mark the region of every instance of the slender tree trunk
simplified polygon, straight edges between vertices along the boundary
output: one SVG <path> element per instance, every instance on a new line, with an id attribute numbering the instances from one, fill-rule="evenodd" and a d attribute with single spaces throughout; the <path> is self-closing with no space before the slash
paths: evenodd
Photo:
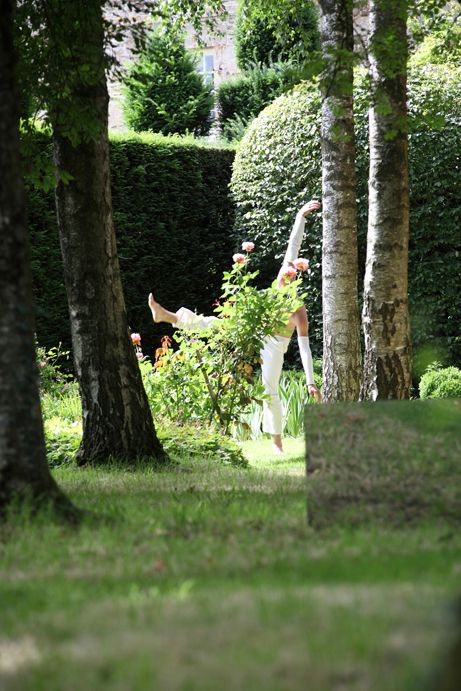
<path id="1" fill-rule="evenodd" d="M 53 115 L 55 161 L 58 173 L 71 179 L 67 182 L 59 181 L 56 188 L 56 201 L 65 279 L 70 315 L 75 368 L 82 398 L 83 420 L 83 437 L 78 456 L 79 465 L 89 462 L 106 462 L 113 457 L 130 462 L 149 457 L 163 462 L 167 458 L 157 437 L 135 354 L 130 338 L 120 275 L 112 213 L 108 132 L 108 96 L 104 69 L 103 36 L 100 2 L 93 0 L 82 11 L 81 1 L 73 4 L 75 11 L 80 12 L 79 30 L 75 33 L 72 22 L 66 22 L 68 44 L 75 54 L 69 70 L 75 70 L 75 61 L 88 62 L 97 78 L 79 83 L 72 72 L 71 96 L 61 109 L 57 101 Z M 89 113 L 91 120 L 91 136 L 78 136 L 78 142 L 71 141 L 68 122 L 75 112 Z M 82 56 L 79 42 L 86 42 L 92 49 Z"/>
<path id="2" fill-rule="evenodd" d="M 44 435 L 40 406 L 34 339 L 31 274 L 25 212 L 25 197 L 20 173 L 18 128 L 19 124 L 14 72 L 15 68 L 12 33 L 14 2 L 10 0 L 0 0 L 0 258 L 0 515 L 14 501 L 20 503 L 28 500 L 34 509 L 49 502 L 69 517 L 77 518 L 78 512 L 59 490 L 50 474 L 46 459 Z"/>
<path id="3" fill-rule="evenodd" d="M 352 0 L 321 0 L 321 40 L 325 66 L 322 76 L 323 103 L 322 110 L 322 162 L 323 246 L 322 269 L 323 313 L 323 396 L 326 401 L 357 400 L 360 392 L 361 372 L 360 329 L 357 288 L 357 229 L 354 120 L 353 111 L 353 43 Z"/>
<path id="4" fill-rule="evenodd" d="M 373 0 L 370 4 L 370 58 L 373 104 L 369 114 L 370 132 L 369 210 L 366 269 L 364 288 L 363 323 L 365 342 L 364 380 L 361 395 L 362 399 L 405 399 L 410 397 L 411 375 L 411 344 L 408 305 L 408 266 L 409 210 L 406 91 L 407 40 L 406 27 L 407 0 Z"/>

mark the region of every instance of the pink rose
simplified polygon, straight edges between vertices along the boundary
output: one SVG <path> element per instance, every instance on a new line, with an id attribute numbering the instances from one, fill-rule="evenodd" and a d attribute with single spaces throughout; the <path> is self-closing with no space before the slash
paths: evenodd
<path id="1" fill-rule="evenodd" d="M 143 353 L 141 351 L 137 351 L 136 354 L 136 356 L 138 360 L 142 360 L 144 357 Z"/>
<path id="2" fill-rule="evenodd" d="M 253 242 L 243 242 L 242 245 L 242 250 L 248 252 L 254 251 L 253 250 L 255 246 Z"/>
<path id="3" fill-rule="evenodd" d="M 307 270 L 309 266 L 309 262 L 307 259 L 303 258 L 298 258 L 293 262 L 295 268 L 300 271 L 307 271 Z"/>
<path id="4" fill-rule="evenodd" d="M 44 361 L 40 361 L 38 364 L 39 368 L 43 368 L 45 367 L 47 363 Z"/>
<path id="5" fill-rule="evenodd" d="M 235 263 L 244 264 L 246 260 L 246 259 L 245 255 L 238 253 L 237 253 L 233 255 L 233 262 Z"/>
<path id="6" fill-rule="evenodd" d="M 131 339 L 133 344 L 140 344 L 141 342 L 141 337 L 139 333 L 132 333 L 131 335 Z"/>

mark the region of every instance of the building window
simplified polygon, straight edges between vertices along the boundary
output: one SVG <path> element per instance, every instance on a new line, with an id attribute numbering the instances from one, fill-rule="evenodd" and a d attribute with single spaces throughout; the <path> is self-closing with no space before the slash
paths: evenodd
<path id="1" fill-rule="evenodd" d="M 198 65 L 198 71 L 203 75 L 204 79 L 207 84 L 213 84 L 214 80 L 214 54 L 202 54 L 199 60 Z"/>

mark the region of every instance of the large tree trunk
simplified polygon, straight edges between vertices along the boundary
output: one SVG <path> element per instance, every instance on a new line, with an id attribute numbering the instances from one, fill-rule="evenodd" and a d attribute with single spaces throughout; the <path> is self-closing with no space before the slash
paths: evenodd
<path id="1" fill-rule="evenodd" d="M 40 406 L 34 339 L 34 326 L 32 302 L 32 284 L 25 214 L 25 198 L 20 172 L 19 153 L 18 112 L 14 78 L 15 65 L 12 36 L 12 28 L 14 1 L 0 0 L 0 261 L 0 515 L 13 502 L 29 502 L 34 509 L 51 502 L 59 510 L 74 518 L 78 517 L 78 512 L 59 490 L 50 474 L 46 460 L 44 434 Z"/>
<path id="2" fill-rule="evenodd" d="M 375 0 L 370 3 L 370 60 L 373 104 L 369 114 L 370 134 L 369 211 L 366 270 L 364 288 L 363 323 L 365 342 L 364 380 L 361 395 L 362 399 L 409 399 L 411 382 L 411 345 L 408 306 L 408 265 L 409 209 L 406 94 L 406 74 L 407 52 L 406 17 L 406 0 Z"/>
<path id="3" fill-rule="evenodd" d="M 323 396 L 326 401 L 357 400 L 360 392 L 361 372 L 360 329 L 357 288 L 357 222 L 355 168 L 355 145 L 352 88 L 353 84 L 353 43 L 352 0 L 321 0 L 321 40 L 325 66 L 322 75 L 322 89 L 323 95 L 322 118 L 323 253 L 322 261 L 323 321 Z"/>
<path id="4" fill-rule="evenodd" d="M 81 17 L 78 32 L 68 19 L 62 26 L 69 33 L 65 38 L 74 55 L 70 67 L 72 95 L 62 108 L 57 102 L 53 115 L 55 161 L 58 172 L 66 178 L 71 176 L 69 182 L 59 181 L 56 188 L 56 201 L 65 280 L 69 306 L 75 367 L 82 398 L 83 420 L 83 437 L 78 456 L 78 463 L 105 462 L 113 458 L 132 462 L 142 458 L 153 458 L 161 462 L 167 458 L 157 437 L 129 332 L 120 275 L 112 213 L 108 133 L 108 95 L 104 71 L 103 34 L 99 0 L 92 0 L 83 13 L 80 1 L 73 4 L 73 10 Z M 91 136 L 79 134 L 77 143 L 69 138 L 69 123 L 76 112 L 85 113 L 90 118 Z M 75 80 L 75 60 L 88 61 L 95 75 L 92 83 Z M 80 48 L 82 41 L 92 48 L 85 55 Z"/>

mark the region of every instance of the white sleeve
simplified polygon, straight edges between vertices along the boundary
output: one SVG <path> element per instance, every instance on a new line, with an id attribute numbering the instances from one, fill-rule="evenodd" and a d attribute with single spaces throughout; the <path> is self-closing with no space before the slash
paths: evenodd
<path id="1" fill-rule="evenodd" d="M 309 385 L 315 385 L 314 376 L 313 363 L 309 340 L 309 336 L 298 336 L 298 342 L 301 359 L 305 373 L 308 386 Z"/>
<path id="2" fill-rule="evenodd" d="M 306 218 L 302 213 L 298 212 L 290 236 L 283 263 L 292 262 L 297 258 L 298 258 L 304 234 Z"/>

